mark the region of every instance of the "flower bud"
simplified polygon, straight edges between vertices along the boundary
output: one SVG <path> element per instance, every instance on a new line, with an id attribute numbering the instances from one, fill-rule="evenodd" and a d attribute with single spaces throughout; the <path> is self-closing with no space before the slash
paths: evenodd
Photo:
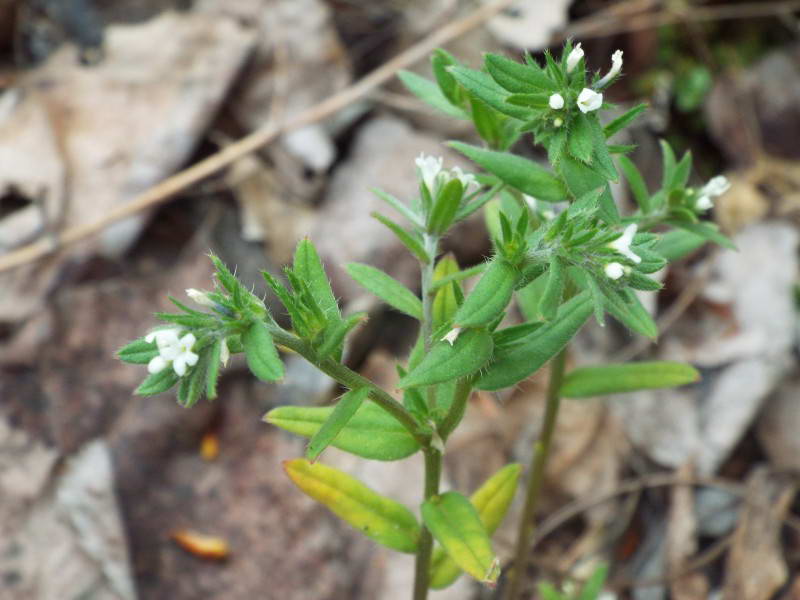
<path id="1" fill-rule="evenodd" d="M 562 95 L 558 93 L 553 93 L 549 98 L 549 105 L 551 109 L 555 110 L 559 110 L 563 108 L 565 103 L 564 99 Z"/>
<path id="2" fill-rule="evenodd" d="M 567 58 L 567 71 L 568 73 L 572 72 L 577 65 L 580 60 L 584 57 L 584 52 L 582 49 L 582 44 L 578 43 L 571 51 Z"/>

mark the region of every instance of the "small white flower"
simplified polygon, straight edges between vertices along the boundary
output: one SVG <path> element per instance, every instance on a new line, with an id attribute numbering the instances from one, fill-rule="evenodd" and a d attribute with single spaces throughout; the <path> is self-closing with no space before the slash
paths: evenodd
<path id="1" fill-rule="evenodd" d="M 227 366 L 230 358 L 230 353 L 226 338 L 223 338 L 221 345 L 220 361 L 223 366 Z"/>
<path id="2" fill-rule="evenodd" d="M 604 270 L 605 274 L 612 280 L 617 280 L 621 278 L 624 274 L 624 269 L 623 265 L 617 262 L 612 262 L 605 265 Z"/>
<path id="3" fill-rule="evenodd" d="M 158 348 L 169 346 L 177 342 L 180 330 L 176 328 L 168 328 L 164 329 L 159 329 L 148 333 L 145 337 L 145 341 L 149 343 L 155 342 Z"/>
<path id="4" fill-rule="evenodd" d="M 565 103 L 563 96 L 559 93 L 553 93 L 549 98 L 549 104 L 550 108 L 555 110 L 559 110 L 563 108 Z"/>
<path id="5" fill-rule="evenodd" d="M 172 361 L 173 368 L 178 376 L 184 376 L 187 370 L 187 366 L 193 366 L 197 363 L 199 356 L 191 350 L 196 341 L 195 335 L 189 333 L 182 337 L 177 345 L 173 349 L 176 353 Z M 162 356 L 167 359 L 162 350 Z"/>
<path id="6" fill-rule="evenodd" d="M 563 125 L 563 119 L 562 119 L 559 117 L 558 117 L 554 119 L 553 122 L 554 127 L 559 128 Z"/>
<path id="7" fill-rule="evenodd" d="M 442 338 L 441 337 L 441 341 L 446 341 L 452 346 L 458 337 L 461 331 L 461 328 L 455 327 Z"/>
<path id="8" fill-rule="evenodd" d="M 714 198 L 721 196 L 730 189 L 730 182 L 726 177 L 721 175 L 711 178 L 699 192 L 699 196 L 695 202 L 695 209 L 701 211 L 706 211 L 713 207 L 713 202 Z"/>
<path id="9" fill-rule="evenodd" d="M 599 81 L 597 83 L 595 87 L 602 89 L 616 77 L 622 69 L 623 61 L 623 52 L 620 50 L 616 50 L 612 56 L 612 66 L 608 73 Z"/>
<path id="10" fill-rule="evenodd" d="M 193 288 L 188 288 L 186 291 L 187 296 L 193 301 L 199 305 L 209 307 L 215 306 L 215 304 L 209 297 L 207 293 Z"/>
<path id="11" fill-rule="evenodd" d="M 586 113 L 597 110 L 602 106 L 603 100 L 603 95 L 589 88 L 584 88 L 579 95 L 577 101 L 578 108 L 584 113 Z"/>
<path id="12" fill-rule="evenodd" d="M 437 179 L 442 169 L 443 159 L 440 157 L 426 156 L 423 152 L 415 161 L 423 181 L 431 194 L 433 194 Z"/>
<path id="13" fill-rule="evenodd" d="M 637 224 L 630 224 L 625 229 L 621 237 L 608 244 L 612 248 L 633 262 L 637 264 L 641 262 L 641 258 L 632 251 L 630 247 L 637 230 Z"/>
<path id="14" fill-rule="evenodd" d="M 144 340 L 150 343 L 156 342 L 159 350 L 159 355 L 153 358 L 148 364 L 148 370 L 151 374 L 160 372 L 171 363 L 177 375 L 182 376 L 187 372 L 187 366 L 194 366 L 197 362 L 199 357 L 196 353 L 192 352 L 192 348 L 196 341 L 195 335 L 189 333 L 179 338 L 180 329 L 171 329 L 157 330 L 148 334 Z"/>
<path id="15" fill-rule="evenodd" d="M 457 178 L 462 184 L 464 190 L 468 191 L 469 187 L 472 186 L 478 187 L 479 185 L 475 177 L 472 173 L 465 173 L 460 167 L 456 166 L 450 170 L 450 178 Z"/>
<path id="16" fill-rule="evenodd" d="M 571 51 L 567 58 L 567 72 L 570 73 L 576 67 L 578 63 L 584 56 L 584 52 L 582 49 L 582 44 L 578 43 Z"/>

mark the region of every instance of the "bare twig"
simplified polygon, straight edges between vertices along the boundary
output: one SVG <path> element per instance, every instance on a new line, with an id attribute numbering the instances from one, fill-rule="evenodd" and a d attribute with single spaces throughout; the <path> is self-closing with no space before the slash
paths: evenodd
<path id="1" fill-rule="evenodd" d="M 398 70 L 409 66 L 426 57 L 433 49 L 450 41 L 477 27 L 511 4 L 513 0 L 494 0 L 462 18 L 449 23 L 379 67 L 356 83 L 283 123 L 271 122 L 213 155 L 170 177 L 95 221 L 74 226 L 59 234 L 57 240 L 48 237 L 0 257 L 0 272 L 15 268 L 43 257 L 54 251 L 75 243 L 100 232 L 109 225 L 157 205 L 190 186 L 206 178 L 272 141 L 281 134 L 327 118 L 369 93 L 393 77 Z"/>

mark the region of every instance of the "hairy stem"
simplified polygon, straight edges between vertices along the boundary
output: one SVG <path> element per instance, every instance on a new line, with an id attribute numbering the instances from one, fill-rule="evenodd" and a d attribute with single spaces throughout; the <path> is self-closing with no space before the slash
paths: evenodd
<path id="1" fill-rule="evenodd" d="M 431 338 L 433 325 L 433 296 L 431 293 L 433 282 L 436 256 L 438 253 L 438 237 L 430 234 L 424 234 L 423 240 L 424 248 L 430 260 L 427 264 L 421 263 L 421 292 L 423 308 L 423 320 L 421 324 L 421 331 L 425 352 L 429 351 L 432 342 Z"/>
<path id="2" fill-rule="evenodd" d="M 304 341 L 279 327 L 267 325 L 276 343 L 282 345 L 299 354 L 329 376 L 341 384 L 351 389 L 367 386 L 370 390 L 370 399 L 398 420 L 411 434 L 424 449 L 430 445 L 430 434 L 422 433 L 416 420 L 406 408 L 376 384 L 342 364 L 330 358 L 319 360 L 310 346 Z"/>
<path id="3" fill-rule="evenodd" d="M 413 600 L 426 600 L 428 595 L 431 559 L 432 555 L 433 539 L 427 528 L 423 526 L 415 563 L 415 575 L 413 591 Z M 424 499 L 427 500 L 438 493 L 442 464 L 442 455 L 437 449 L 428 448 L 424 451 L 425 463 L 425 476 Z"/>
<path id="4" fill-rule="evenodd" d="M 531 540 L 535 525 L 535 513 L 541 493 L 545 476 L 545 472 L 560 405 L 560 397 L 559 392 L 564 376 L 566 353 L 566 347 L 552 360 L 551 364 L 546 401 L 546 410 L 541 433 L 534 446 L 532 464 L 527 487 L 525 504 L 522 515 L 522 521 L 518 534 L 510 585 L 506 600 L 518 600 L 522 597 L 527 565 L 529 559 Z"/>
<path id="5" fill-rule="evenodd" d="M 452 401 L 447 414 L 438 427 L 438 433 L 444 443 L 461 421 L 466 409 L 466 405 L 472 390 L 473 377 L 465 377 L 458 380 L 456 386 Z"/>

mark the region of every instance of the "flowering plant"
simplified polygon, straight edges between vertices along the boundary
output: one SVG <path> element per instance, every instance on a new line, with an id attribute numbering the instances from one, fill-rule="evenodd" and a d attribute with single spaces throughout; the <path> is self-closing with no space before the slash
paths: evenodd
<path id="1" fill-rule="evenodd" d="M 497 390 L 515 385 L 552 360 L 546 415 L 527 478 L 527 490 L 508 598 L 517 599 L 522 593 L 533 518 L 561 397 L 587 397 L 684 384 L 697 380 L 697 372 L 686 364 L 656 362 L 582 367 L 565 374 L 565 347 L 592 315 L 602 326 L 608 314 L 636 333 L 655 339 L 657 327 L 635 292 L 660 290 L 662 284 L 649 276 L 709 240 L 728 246 L 731 242 L 701 216 L 728 187 L 725 179 L 717 176 L 699 190 L 687 186 L 693 161 L 688 151 L 679 161 L 667 142 L 662 142 L 663 176 L 660 188 L 651 194 L 628 155 L 634 147 L 608 142 L 647 108 L 640 104 L 606 123 L 599 116 L 614 108 L 602 94 L 622 73 L 622 51 L 613 53 L 611 69 L 604 75 L 587 73 L 582 45 L 567 43 L 559 61 L 548 52 L 543 65 L 527 55 L 524 65 L 499 55 L 486 54 L 483 70 L 469 69 L 441 49 L 432 56 L 435 82 L 404 71 L 400 77 L 411 92 L 449 116 L 471 121 L 484 144 L 449 143 L 482 170 L 477 175 L 445 167 L 441 158 L 418 156 L 419 194 L 405 202 L 379 190 L 378 194 L 406 220 L 407 224 L 376 216 L 420 262 L 420 296 L 374 266 L 352 262 L 346 267 L 351 278 L 392 307 L 420 322 L 418 340 L 405 365 L 397 365 L 402 402 L 342 363 L 347 336 L 367 318 L 362 312 L 343 316 L 311 240 L 301 240 L 282 280 L 266 271 L 262 274 L 291 319 L 291 331 L 280 326 L 267 307 L 215 255 L 216 279 L 213 291 L 186 290 L 201 311 L 171 299 L 181 312 L 157 314 L 169 327 L 155 330 L 119 350 L 121 360 L 147 365 L 149 375 L 136 390 L 140 395 L 155 395 L 178 385 L 177 400 L 187 408 L 204 396 L 216 399 L 218 374 L 230 355 L 243 352 L 252 374 L 265 382 L 279 382 L 285 374 L 278 347 L 297 353 L 345 387 L 346 393 L 331 407 L 282 406 L 265 415 L 267 422 L 310 439 L 305 457 L 286 461 L 286 473 L 299 488 L 381 545 L 417 555 L 413 598 L 426 599 L 428 589 L 448 586 L 463 572 L 492 586 L 502 572 L 490 540 L 514 497 L 522 465 L 506 465 L 469 497 L 457 491 L 440 491 L 440 476 L 447 440 L 460 423 L 472 390 Z M 329 444 L 367 459 L 391 462 L 422 451 L 426 463 L 420 521 L 411 510 L 340 471 L 316 461 Z M 462 269 L 451 255 L 441 256 L 440 240 L 454 225 L 483 209 L 494 254 L 484 264 Z M 621 216 L 610 189 L 622 173 L 639 208 L 631 215 Z M 509 150 L 528 133 L 547 153 L 550 169 Z M 507 327 L 505 316 L 515 300 L 525 320 Z M 471 276 L 479 279 L 467 295 L 462 284 Z"/>

